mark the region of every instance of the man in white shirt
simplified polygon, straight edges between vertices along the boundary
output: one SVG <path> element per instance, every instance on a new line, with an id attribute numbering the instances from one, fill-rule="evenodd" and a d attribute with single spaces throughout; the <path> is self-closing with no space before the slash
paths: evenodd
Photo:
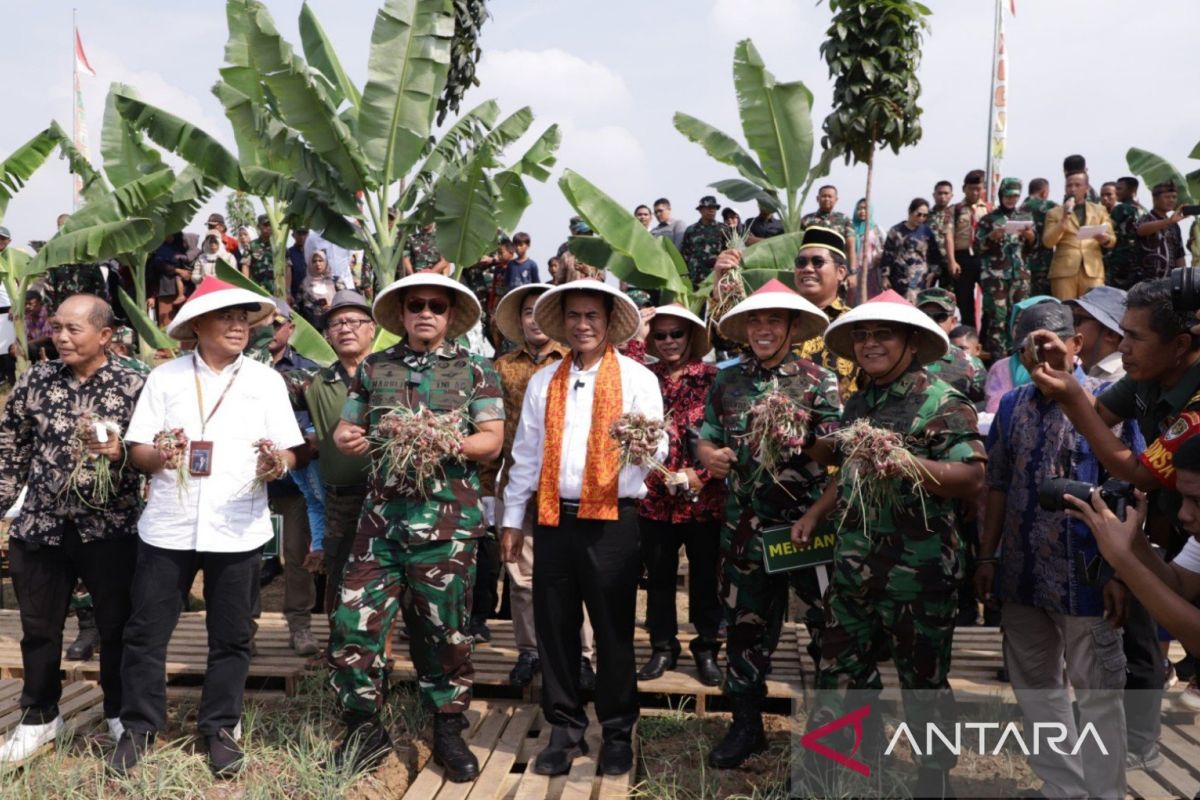
<path id="1" fill-rule="evenodd" d="M 1079 357 L 1088 376 L 1115 382 L 1126 375 L 1119 349 L 1123 336 L 1120 321 L 1125 311 L 1126 291 L 1110 286 L 1099 286 L 1090 290 L 1080 298 L 1068 300 L 1063 303 L 1071 308 L 1076 331 L 1084 338 Z"/>
<path id="2" fill-rule="evenodd" d="M 511 564 L 521 552 L 526 505 L 535 494 L 537 521 L 534 538 L 534 618 L 543 677 L 543 714 L 553 729 L 549 745 L 536 759 L 534 771 L 548 776 L 567 773 L 576 754 L 586 754 L 584 735 L 588 724 L 579 689 L 580 629 L 585 605 L 594 629 L 597 657 L 596 714 L 604 733 L 598 767 L 604 775 L 624 774 L 632 768 L 631 732 L 639 716 L 633 642 L 636 589 L 641 570 L 635 501 L 645 495 L 646 465 L 621 465 L 609 429 L 622 413 L 637 412 L 661 420 L 664 406 L 658 381 L 648 369 L 615 351 L 638 331 L 641 321 L 637 306 L 619 290 L 590 278 L 557 286 L 539 297 L 533 313 L 540 329 L 572 350 L 556 367 L 536 372 L 526 388 L 503 505 L 502 557 Z M 667 456 L 666 435 L 657 445 L 656 459 Z"/>
<path id="3" fill-rule="evenodd" d="M 221 778 L 238 773 L 243 758 L 239 743 L 243 691 L 250 661 L 251 611 L 257 596 L 261 547 L 273 537 L 265 484 L 286 474 L 296 463 L 292 449 L 303 444 L 282 377 L 269 367 L 241 356 L 253 326 L 271 320 L 276 306 L 268 299 L 208 276 L 168 327 L 167 334 L 181 341 L 197 340 L 195 350 L 155 369 L 147 379 L 125 436 L 132 464 L 150 476 L 149 502 L 138 524 L 139 550 L 132 591 L 133 611 L 125 630 L 121 719 L 125 731 L 108 762 L 109 770 L 121 776 L 133 769 L 166 721 L 165 661 L 168 643 L 197 570 L 203 570 L 209 655 L 196 727 L 208 744 L 210 767 Z M 157 442 L 159 432 L 181 429 L 187 441 L 178 453 Z"/>

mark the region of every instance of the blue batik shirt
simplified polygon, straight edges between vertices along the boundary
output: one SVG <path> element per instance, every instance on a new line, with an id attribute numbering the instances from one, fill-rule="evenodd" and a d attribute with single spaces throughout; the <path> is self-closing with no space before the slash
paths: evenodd
<path id="1" fill-rule="evenodd" d="M 987 437 L 987 480 L 989 489 L 1006 493 L 1006 499 L 995 591 L 999 599 L 1073 616 L 1102 616 L 1104 609 L 1101 584 L 1087 585 L 1082 568 L 1098 556 L 1098 547 L 1087 525 L 1060 512 L 1043 511 L 1038 504 L 1038 489 L 1046 479 L 1065 478 L 1099 485 L 1109 477 L 1084 438 L 1069 421 L 1057 403 L 1044 397 L 1033 383 L 1005 393 Z M 1137 455 L 1146 445 L 1136 425 L 1125 421 L 1113 431 Z M 1077 368 L 1074 376 L 1091 395 L 1099 395 L 1110 383 L 1087 377 Z"/>

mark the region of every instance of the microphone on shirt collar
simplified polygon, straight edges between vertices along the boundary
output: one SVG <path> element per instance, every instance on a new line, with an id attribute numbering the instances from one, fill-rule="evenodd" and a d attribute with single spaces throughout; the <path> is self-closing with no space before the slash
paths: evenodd
<path id="1" fill-rule="evenodd" d="M 577 379 L 575 383 L 572 388 L 575 389 L 580 389 L 585 387 L 585 382 L 581 379 Z"/>

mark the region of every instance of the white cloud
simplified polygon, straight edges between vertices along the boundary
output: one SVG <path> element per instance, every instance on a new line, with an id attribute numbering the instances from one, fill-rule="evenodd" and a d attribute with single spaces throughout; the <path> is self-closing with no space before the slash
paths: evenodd
<path id="1" fill-rule="evenodd" d="M 557 48 L 543 50 L 502 50 L 485 52 L 479 66 L 480 94 L 498 98 L 506 106 L 516 104 L 532 106 L 535 113 L 544 118 L 598 121 L 610 115 L 627 112 L 631 105 L 631 96 L 623 78 L 607 66 L 598 62 L 586 60 Z"/>

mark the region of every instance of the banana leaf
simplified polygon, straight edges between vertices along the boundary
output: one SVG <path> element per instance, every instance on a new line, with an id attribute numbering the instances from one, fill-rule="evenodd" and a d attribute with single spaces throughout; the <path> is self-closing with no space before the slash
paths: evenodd
<path id="1" fill-rule="evenodd" d="M 739 42 L 735 49 L 733 68 L 739 111 L 747 143 L 758 158 L 758 164 L 773 186 L 795 193 L 803 185 L 811 164 L 813 145 L 813 129 L 811 117 L 812 94 L 802 82 L 778 83 L 773 75 L 766 69 L 761 57 L 749 39 Z"/>
<path id="2" fill-rule="evenodd" d="M 780 201 L 774 190 L 768 191 L 751 182 L 740 179 L 725 179 L 714 182 L 708 185 L 735 202 L 745 202 L 753 200 L 778 213 L 782 218 L 786 218 L 787 214 L 786 208 Z"/>
<path id="3" fill-rule="evenodd" d="M 167 194 L 175 183 L 175 175 L 165 167 L 155 172 L 120 186 L 102 198 L 88 203 L 79 210 L 69 216 L 60 229 L 58 234 L 64 234 L 88 228 L 101 223 L 144 215 L 154 206 L 155 202 Z"/>
<path id="4" fill-rule="evenodd" d="M 67 161 L 70 172 L 81 180 L 80 195 L 87 202 L 102 197 L 111 190 L 105 178 L 75 146 L 72 138 L 56 121 L 52 121 L 49 128 L 58 146 L 61 156 Z"/>
<path id="5" fill-rule="evenodd" d="M 27 180 L 44 164 L 55 147 L 56 143 L 50 129 L 46 128 L 19 147 L 0 164 L 0 220 L 2 220 L 9 201 L 24 185 Z"/>
<path id="6" fill-rule="evenodd" d="M 114 91 L 114 100 L 117 111 L 134 128 L 144 132 L 158 145 L 182 158 L 219 184 L 235 190 L 246 190 L 237 158 L 213 137 L 180 118 L 121 91 Z"/>
<path id="7" fill-rule="evenodd" d="M 734 167 L 749 182 L 765 188 L 774 189 L 771 182 L 758 164 L 736 140 L 712 126 L 696 118 L 678 111 L 673 117 L 675 128 L 689 140 L 701 146 L 709 156 L 721 163 Z"/>
<path id="8" fill-rule="evenodd" d="M 450 45 L 454 30 L 454 15 L 450 0 L 388 0 L 377 13 L 372 33 L 368 64 L 368 80 L 364 89 L 357 119 L 356 136 L 367 161 L 385 186 L 406 175 L 420 157 L 430 133 L 436 103 L 446 84 L 450 58 Z"/>
<path id="9" fill-rule="evenodd" d="M 492 160 L 491 148 L 485 145 L 477 153 L 465 172 L 454 181 L 439 181 L 434 200 L 437 218 L 437 246 L 446 259 L 462 267 L 475 263 L 494 247 L 498 223 L 493 197 L 495 185 L 490 183 L 483 166 Z"/>
<path id="10" fill-rule="evenodd" d="M 129 97 L 137 97 L 136 89 L 119 83 L 113 83 L 106 98 L 101 135 L 101 154 L 105 172 L 113 186 L 122 186 L 166 167 L 159 152 L 146 145 L 140 132 L 119 114 L 116 104 L 117 93 Z"/>
<path id="11" fill-rule="evenodd" d="M 527 132 L 533 122 L 534 117 L 530 107 L 525 106 L 507 117 L 496 126 L 485 138 L 485 143 L 491 146 L 494 152 L 499 153 L 507 146 L 516 141 Z"/>
<path id="12" fill-rule="evenodd" d="M 1152 187 L 1157 184 L 1169 180 L 1175 182 L 1179 191 L 1178 203 L 1194 203 L 1196 198 L 1192 195 L 1190 186 L 1187 180 L 1172 164 L 1162 157 L 1148 151 L 1137 148 L 1131 148 L 1127 151 L 1126 158 L 1130 171 L 1139 176 L 1147 187 Z"/>
<path id="13" fill-rule="evenodd" d="M 338 107 L 344 101 L 348 101 L 356 116 L 361 103 L 361 94 L 345 72 L 336 53 L 323 28 L 306 0 L 302 6 L 299 19 L 299 26 L 302 46 L 309 66 L 323 75 L 331 87 L 330 96 L 333 103 Z"/>
<path id="14" fill-rule="evenodd" d="M 125 311 L 131 325 L 137 333 L 140 340 L 156 350 L 165 349 L 175 351 L 179 350 L 179 343 L 170 337 L 151 320 L 145 310 L 139 307 L 136 301 L 127 294 L 123 288 L 118 287 L 118 300 Z"/>
<path id="15" fill-rule="evenodd" d="M 691 283 L 680 274 L 681 267 L 686 270 L 682 257 L 674 247 L 663 247 L 663 241 L 653 236 L 620 204 L 574 171 L 567 169 L 559 179 L 559 186 L 567 200 L 599 237 L 609 244 L 615 252 L 631 257 L 634 265 L 633 279 L 622 278 L 640 287 L 669 289 L 677 294 L 690 294 L 693 290 Z"/>
<path id="16" fill-rule="evenodd" d="M 295 329 L 288 343 L 301 355 L 323 366 L 330 366 L 337 358 L 336 354 L 325 338 L 310 323 L 297 313 L 293 313 L 292 318 Z M 216 276 L 222 280 L 274 300 L 270 293 L 254 281 L 223 262 L 218 261 L 216 265 Z"/>
<path id="17" fill-rule="evenodd" d="M 569 251 L 578 259 L 586 264 L 608 271 L 626 283 L 637 288 L 658 288 L 660 287 L 642 285 L 647 281 L 638 273 L 634 260 L 628 256 L 617 252 L 605 241 L 595 236 L 570 236 L 568 240 Z"/>
<path id="18" fill-rule="evenodd" d="M 771 279 L 777 279 L 795 291 L 794 272 L 792 268 L 786 269 L 745 269 L 742 273 L 743 281 L 746 286 L 747 292 L 750 293 L 760 288 Z"/>
<path id="19" fill-rule="evenodd" d="M 291 45 L 280 36 L 269 13 L 260 1 L 248 2 L 246 37 L 253 66 L 274 103 L 274 109 L 282 121 L 300 133 L 314 152 L 326 160 L 347 187 L 374 189 L 378 182 L 358 141 L 347 125 L 340 119 L 329 97 L 313 77 L 304 61 L 295 54 Z"/>
<path id="20" fill-rule="evenodd" d="M 531 198 L 520 175 L 513 171 L 508 170 L 498 173 L 494 181 L 499 194 L 495 200 L 495 208 L 498 228 L 509 233 L 514 232 L 524 212 L 532 202 Z"/>
<path id="21" fill-rule="evenodd" d="M 512 167 L 512 171 L 526 175 L 542 183 L 550 177 L 550 169 L 557 161 L 556 152 L 561 143 L 561 132 L 557 124 L 551 124 L 526 152 L 518 163 Z"/>
<path id="22" fill-rule="evenodd" d="M 260 106 L 267 102 L 251 57 L 250 33 L 251 16 L 256 12 L 250 0 L 227 0 L 226 9 L 226 16 L 229 34 L 224 51 L 225 65 L 219 71 L 224 81 Z"/>
<path id="23" fill-rule="evenodd" d="M 795 258 L 798 252 L 803 237 L 803 233 L 787 233 L 763 240 L 749 246 L 743 255 L 742 267 L 744 271 L 764 269 L 792 272 Z"/>
<path id="24" fill-rule="evenodd" d="M 152 221 L 144 218 L 130 218 L 101 223 L 67 233 L 59 232 L 42 247 L 28 265 L 25 277 L 44 273 L 53 267 L 65 264 L 92 263 L 107 260 L 121 254 L 135 252 L 153 240 L 155 228 Z"/>

